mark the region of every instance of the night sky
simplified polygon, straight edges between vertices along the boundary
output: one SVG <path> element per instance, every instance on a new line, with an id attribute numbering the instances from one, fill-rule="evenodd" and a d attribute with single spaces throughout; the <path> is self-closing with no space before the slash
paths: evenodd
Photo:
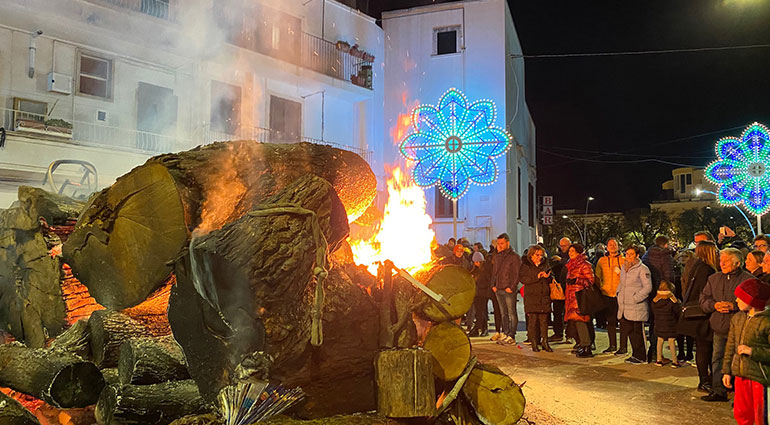
<path id="1" fill-rule="evenodd" d="M 584 209 L 586 196 L 594 196 L 590 211 L 620 211 L 643 206 L 662 197 L 660 186 L 677 166 L 653 162 L 617 163 L 610 161 L 638 161 L 654 158 L 678 164 L 704 166 L 714 158 L 713 144 L 722 136 L 739 136 L 742 128 L 754 121 L 770 124 L 770 48 L 626 56 L 526 59 L 526 98 L 537 129 L 538 195 L 554 195 L 557 209 L 567 208 Z M 508 0 L 525 55 L 663 50 L 770 44 L 770 0 L 673 0 L 640 2 Z M 370 0 L 372 13 L 434 2 L 409 0 Z M 593 163 L 572 158 L 590 159 Z"/>

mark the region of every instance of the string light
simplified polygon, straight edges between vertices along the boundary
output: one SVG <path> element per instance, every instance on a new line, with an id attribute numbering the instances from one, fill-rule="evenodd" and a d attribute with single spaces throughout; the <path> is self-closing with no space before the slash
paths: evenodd
<path id="1" fill-rule="evenodd" d="M 740 138 L 726 137 L 719 140 L 716 145 L 717 160 L 707 166 L 704 174 L 708 180 L 719 187 L 717 197 L 720 204 L 731 206 L 742 204 L 751 212 L 756 215 L 761 215 L 770 210 L 770 130 L 765 126 L 756 122 L 744 130 Z"/>
<path id="2" fill-rule="evenodd" d="M 443 195 L 451 199 L 458 199 L 467 192 L 471 184 L 487 186 L 495 182 L 498 176 L 498 169 L 494 159 L 504 155 L 511 146 L 511 135 L 505 130 L 494 125 L 497 113 L 494 102 L 488 98 L 469 103 L 468 99 L 457 89 L 451 88 L 440 97 L 437 106 L 426 104 L 416 107 L 412 112 L 412 122 L 413 132 L 406 136 L 400 145 L 401 154 L 416 164 L 412 171 L 415 182 L 422 187 L 438 186 Z"/>

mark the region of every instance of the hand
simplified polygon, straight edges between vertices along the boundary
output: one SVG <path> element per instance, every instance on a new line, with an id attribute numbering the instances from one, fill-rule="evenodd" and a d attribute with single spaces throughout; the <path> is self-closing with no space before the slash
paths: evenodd
<path id="1" fill-rule="evenodd" d="M 744 345 L 739 345 L 737 348 L 737 353 L 742 355 L 746 355 L 750 356 L 752 353 L 752 348 L 748 346 Z"/>
<path id="2" fill-rule="evenodd" d="M 721 302 L 716 302 L 714 306 L 715 310 L 720 313 L 729 313 L 732 306 L 732 303 L 724 301 L 719 301 Z"/>
<path id="3" fill-rule="evenodd" d="M 511 293 L 514 291 L 510 288 L 506 288 L 505 291 L 507 293 Z"/>
<path id="4" fill-rule="evenodd" d="M 548 277 L 549 273 L 544 271 L 542 271 L 538 274 L 538 278 L 541 278 Z"/>
<path id="5" fill-rule="evenodd" d="M 497 291 L 497 287 L 492 287 L 492 291 L 496 293 Z"/>
<path id="6" fill-rule="evenodd" d="M 731 375 L 728 375 L 726 374 L 722 376 L 722 381 L 723 385 L 727 388 L 732 388 L 731 379 Z"/>

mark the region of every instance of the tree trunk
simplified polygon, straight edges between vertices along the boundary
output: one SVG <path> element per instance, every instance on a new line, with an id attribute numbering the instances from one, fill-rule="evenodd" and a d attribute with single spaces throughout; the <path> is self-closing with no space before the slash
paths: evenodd
<path id="1" fill-rule="evenodd" d="M 119 376 L 121 384 L 147 385 L 164 382 L 190 379 L 185 362 L 184 353 L 171 335 L 163 337 L 150 338 L 143 337 L 130 339 L 121 345 L 118 366 Z"/>
<path id="2" fill-rule="evenodd" d="M 7 387 L 43 400 L 52 406 L 61 408 L 82 407 L 95 403 L 104 385 L 103 376 L 94 364 L 83 360 L 77 356 L 68 352 L 44 349 L 34 349 L 25 347 L 19 343 L 13 343 L 0 346 L 0 387 Z"/>
<path id="3" fill-rule="evenodd" d="M 115 184 L 92 199 L 64 247 L 64 255 L 78 279 L 86 285 L 99 303 L 117 310 L 139 304 L 149 293 L 158 288 L 171 271 L 167 263 L 174 260 L 187 244 L 189 234 L 206 233 L 236 220 L 305 174 L 312 173 L 331 183 L 351 218 L 357 217 L 370 205 L 376 193 L 376 180 L 367 163 L 354 153 L 325 146 L 309 144 L 264 144 L 246 141 L 209 144 L 186 152 L 157 156 L 120 178 Z"/>
<path id="4" fill-rule="evenodd" d="M 323 179 L 307 174 L 261 206 L 240 219 L 193 241 L 190 254 L 180 258 L 176 264 L 177 285 L 173 289 L 169 306 L 169 316 L 175 337 L 185 353 L 191 375 L 200 385 L 204 398 L 213 399 L 221 388 L 231 383 L 235 369 L 248 354 L 265 350 L 274 357 L 274 367 L 292 370 L 304 357 L 311 335 L 311 313 L 315 296 L 314 268 L 325 266 L 316 262 L 318 249 L 327 249 L 324 240 L 334 243 L 348 231 L 345 212 L 331 185 Z"/>
<path id="5" fill-rule="evenodd" d="M 520 387 L 508 376 L 496 367 L 478 364 L 472 371 L 463 388 L 463 393 L 472 406 L 481 422 L 487 425 L 515 425 L 523 415 L 526 401 Z"/>
<path id="6" fill-rule="evenodd" d="M 32 413 L 11 397 L 0 391 L 0 425 L 40 425 L 40 423 Z"/>
<path id="7" fill-rule="evenodd" d="M 185 380 L 146 385 L 111 385 L 106 387 L 99 398 L 95 412 L 96 421 L 101 425 L 166 425 L 181 417 L 194 414 L 202 414 L 211 410 L 210 406 L 206 404 L 200 396 L 196 384 L 191 380 Z"/>
<path id="8" fill-rule="evenodd" d="M 435 376 L 444 381 L 450 381 L 456 379 L 461 376 L 464 369 L 471 357 L 471 347 L 470 340 L 461 327 L 452 322 L 445 322 L 431 328 L 428 332 L 422 347 L 431 352 L 434 361 L 433 372 Z"/>
<path id="9" fill-rule="evenodd" d="M 109 310 L 101 310 L 93 313 L 88 322 L 88 327 L 90 334 L 90 347 L 93 360 L 101 368 L 117 367 L 121 344 L 132 338 L 141 337 L 157 337 L 170 335 L 171 331 L 167 317 L 163 314 L 150 314 L 142 316 L 129 316 L 122 312 L 116 312 Z"/>
<path id="10" fill-rule="evenodd" d="M 436 407 L 434 378 L 432 373 L 433 361 L 430 351 L 419 349 L 398 349 L 381 351 L 376 360 L 376 380 L 378 392 L 377 402 L 377 411 L 382 415 L 393 418 L 432 417 L 436 414 Z"/>

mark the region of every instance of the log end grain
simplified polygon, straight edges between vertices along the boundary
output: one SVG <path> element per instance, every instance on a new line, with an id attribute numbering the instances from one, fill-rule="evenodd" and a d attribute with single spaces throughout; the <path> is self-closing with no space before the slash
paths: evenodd
<path id="1" fill-rule="evenodd" d="M 459 378 L 471 358 L 471 347 L 470 340 L 461 327 L 452 322 L 445 322 L 431 328 L 427 334 L 424 342 L 423 347 L 431 352 L 434 362 L 433 372 L 435 376 L 444 381 L 450 381 Z"/>
<path id="2" fill-rule="evenodd" d="M 104 379 L 101 373 L 94 363 L 82 361 L 84 362 L 74 363 L 63 368 L 56 374 L 50 385 L 50 401 L 56 402 L 51 404 L 55 406 L 66 407 L 85 407 L 93 404 L 97 401 L 100 394 L 105 385 Z"/>

